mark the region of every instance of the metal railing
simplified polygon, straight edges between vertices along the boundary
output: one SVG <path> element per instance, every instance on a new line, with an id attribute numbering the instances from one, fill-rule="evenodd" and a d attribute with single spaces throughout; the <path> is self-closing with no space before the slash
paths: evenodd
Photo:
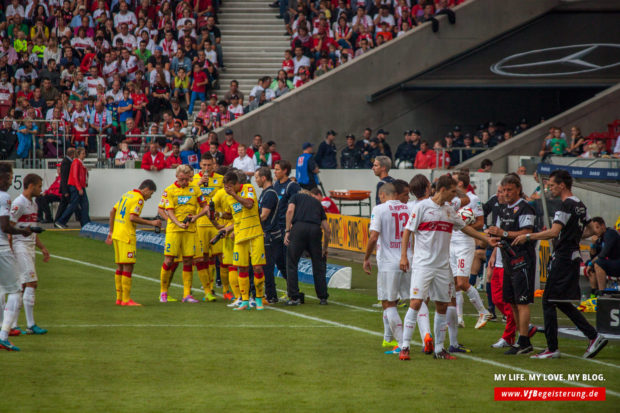
<path id="1" fill-rule="evenodd" d="M 50 161 L 58 163 L 61 159 L 60 155 L 65 153 L 67 139 L 70 139 L 70 134 L 66 127 L 61 127 L 61 123 L 66 121 L 54 119 L 50 120 L 34 119 L 27 119 L 34 124 L 42 124 L 38 128 L 37 133 L 32 135 L 30 148 L 28 157 L 24 158 L 16 157 L 16 163 L 17 167 L 36 169 L 46 168 Z M 37 146 L 39 146 L 39 150 L 43 151 L 45 147 L 47 138 L 52 138 L 55 140 L 56 157 L 37 156 Z M 40 133 L 48 124 L 58 125 L 52 128 L 55 131 L 52 133 Z M 23 124 L 26 120 L 24 119 L 19 122 Z"/>

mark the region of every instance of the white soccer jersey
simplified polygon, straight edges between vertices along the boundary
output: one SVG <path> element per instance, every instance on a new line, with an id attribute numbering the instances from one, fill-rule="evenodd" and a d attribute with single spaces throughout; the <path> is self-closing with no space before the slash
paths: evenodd
<path id="1" fill-rule="evenodd" d="M 139 69 L 139 64 L 138 60 L 136 56 L 131 55 L 127 60 L 123 59 L 121 63 L 121 71 L 125 73 L 128 80 L 135 80 L 136 73 Z"/>
<path id="2" fill-rule="evenodd" d="M 10 217 L 11 205 L 11 199 L 8 193 L 4 191 L 0 191 L 0 217 L 5 216 Z M 2 231 L 0 231 L 0 249 L 2 248 L 9 247 L 8 235 Z"/>
<path id="3" fill-rule="evenodd" d="M 134 51 L 137 47 L 138 43 L 136 37 L 129 33 L 127 35 L 123 35 L 121 32 L 114 37 L 112 46 L 116 46 L 117 42 L 117 38 L 122 40 L 123 47 L 127 48 L 130 52 L 130 53 Z"/>
<path id="4" fill-rule="evenodd" d="M 404 204 L 397 200 L 390 200 L 385 203 L 375 206 L 372 211 L 371 220 L 369 230 L 380 233 L 377 244 L 377 263 L 379 271 L 399 271 L 399 267 L 401 254 L 401 244 L 402 234 L 410 212 L 406 204 Z"/>
<path id="5" fill-rule="evenodd" d="M 104 64 L 103 68 L 102 69 L 102 74 L 105 80 L 108 85 L 111 85 L 114 79 L 113 79 L 115 74 L 119 73 L 118 63 L 115 59 L 115 61 L 112 61 L 109 65 L 108 63 Z"/>
<path id="6" fill-rule="evenodd" d="M 29 200 L 22 194 L 21 194 L 13 201 L 10 214 L 10 220 L 16 224 L 16 227 L 21 228 L 36 226 L 38 218 L 37 217 L 38 208 L 34 200 Z M 12 240 L 14 245 L 17 244 L 29 244 L 34 245 L 36 238 L 36 234 L 33 233 L 27 237 L 21 236 L 14 236 Z"/>
<path id="7" fill-rule="evenodd" d="M 474 239 L 459 230 L 454 230 L 451 241 L 452 245 L 464 246 L 468 246 L 475 245 Z M 474 193 L 468 191 L 467 195 L 470 199 L 470 203 L 464 207 L 469 208 L 473 211 L 475 217 L 483 216 L 484 214 L 480 200 Z"/>
<path id="8" fill-rule="evenodd" d="M 105 88 L 106 87 L 105 82 L 103 78 L 97 76 L 97 77 L 88 76 L 86 79 L 87 86 L 88 88 L 88 92 L 89 96 L 96 96 L 97 94 L 97 86 L 100 85 L 104 87 Z"/>
<path id="9" fill-rule="evenodd" d="M 114 16 L 114 26 L 118 31 L 122 23 L 127 23 L 128 27 L 130 31 L 136 27 L 137 23 L 136 15 L 131 11 L 127 11 L 125 14 L 119 13 Z"/>
<path id="10" fill-rule="evenodd" d="M 436 204 L 431 198 L 419 202 L 414 206 L 406 226 L 407 229 L 414 233 L 415 237 L 414 250 L 414 256 L 412 266 L 417 267 L 443 269 L 449 269 L 449 250 L 452 233 L 453 228 L 461 229 L 465 226 L 463 222 L 452 207 L 446 204 L 441 206 Z"/>

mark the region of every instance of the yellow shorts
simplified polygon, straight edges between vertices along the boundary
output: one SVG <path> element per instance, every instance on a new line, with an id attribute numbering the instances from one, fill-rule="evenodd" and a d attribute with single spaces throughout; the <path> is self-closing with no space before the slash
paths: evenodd
<path id="1" fill-rule="evenodd" d="M 167 256 L 171 256 L 175 257 L 179 256 L 188 257 L 193 257 L 197 256 L 196 251 L 196 232 L 181 231 L 183 232 L 167 232 L 165 239 L 164 254 Z"/>
<path id="2" fill-rule="evenodd" d="M 115 253 L 115 263 L 120 264 L 132 264 L 136 262 L 136 243 L 135 239 L 130 242 L 129 243 L 114 239 L 113 242 Z"/>
<path id="3" fill-rule="evenodd" d="M 208 256 L 213 256 L 218 254 L 222 254 L 222 248 L 223 240 L 218 241 L 215 245 L 211 245 L 210 242 L 219 232 L 215 227 L 211 226 L 197 226 L 197 233 L 199 238 L 202 242 L 204 253 L 210 255 Z"/>
<path id="4" fill-rule="evenodd" d="M 227 265 L 232 265 L 233 259 L 234 246 L 234 242 L 231 238 L 227 237 L 225 237 L 219 242 L 223 243 L 222 246 L 222 264 Z"/>
<path id="5" fill-rule="evenodd" d="M 252 265 L 266 265 L 264 243 L 264 239 L 262 235 L 254 238 L 234 244 L 233 259 L 233 265 L 239 267 L 248 267 L 251 259 Z"/>

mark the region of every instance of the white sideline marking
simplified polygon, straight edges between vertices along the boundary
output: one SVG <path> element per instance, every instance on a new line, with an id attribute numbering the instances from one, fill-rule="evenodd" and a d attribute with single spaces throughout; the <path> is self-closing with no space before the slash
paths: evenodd
<path id="1" fill-rule="evenodd" d="M 270 306 L 264 308 L 271 310 L 281 312 L 301 318 L 355 331 L 360 332 L 379 337 L 383 337 L 383 334 L 378 332 L 347 324 L 337 322 L 287 310 Z M 523 373 L 532 374 L 542 374 L 535 371 L 521 368 L 465 354 L 459 354 L 459 357 L 502 368 L 509 369 Z M 66 257 L 50 254 L 51 257 L 79 264 L 90 267 L 112 272 L 116 270 L 115 269 Z M 573 385 L 581 387 L 592 387 L 592 385 L 583 383 L 565 380 L 560 380 L 561 383 Z M 161 280 L 137 274 L 131 274 L 134 277 L 157 283 Z M 618 392 L 606 389 L 606 393 L 620 398 L 620 392 Z M 620 366 L 609 363 L 597 362 L 615 368 L 620 368 Z M 572 356 L 583 361 L 594 362 L 598 360 L 588 359 Z M 169 285 L 179 288 L 183 288 L 181 284 L 172 283 Z M 423 344 L 419 342 L 413 341 L 411 343 L 419 346 Z M 196 291 L 203 291 L 197 288 L 192 289 Z M 36 254 L 41 254 L 38 250 Z"/>
<path id="2" fill-rule="evenodd" d="M 329 300 L 329 303 L 361 311 L 371 312 L 374 313 L 383 312 L 383 310 L 377 310 L 349 304 L 344 303 L 331 300 Z M 319 299 L 320 298 L 314 296 L 305 294 L 305 298 L 308 298 L 313 299 L 318 301 Z M 288 292 L 285 290 L 281 289 L 277 289 L 277 291 L 282 292 Z"/>
<path id="3" fill-rule="evenodd" d="M 276 329 L 285 328 L 299 328 L 303 329 L 324 328 L 333 328 L 336 326 L 324 325 L 253 325 L 224 325 L 202 324 L 66 324 L 62 325 L 48 325 L 47 328 L 117 328 L 121 327 L 140 328 L 221 328 L 230 328 L 234 329 L 239 328 L 272 328 Z"/>

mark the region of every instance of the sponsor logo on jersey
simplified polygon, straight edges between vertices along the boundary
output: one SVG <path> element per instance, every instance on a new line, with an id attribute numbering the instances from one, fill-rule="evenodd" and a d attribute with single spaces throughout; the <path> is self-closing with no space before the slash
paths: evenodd
<path id="1" fill-rule="evenodd" d="M 419 290 L 418 288 L 414 288 L 413 291 L 413 295 L 417 295 L 419 294 Z"/>
<path id="2" fill-rule="evenodd" d="M 190 187 L 189 190 L 190 193 L 193 193 L 193 188 Z"/>
<path id="3" fill-rule="evenodd" d="M 138 203 L 139 205 L 143 205 L 144 201 L 143 200 L 139 200 Z"/>
<path id="4" fill-rule="evenodd" d="M 239 213 L 242 209 L 243 208 L 241 204 L 237 202 L 232 205 L 233 212 L 235 213 Z"/>
<path id="5" fill-rule="evenodd" d="M 513 213 L 517 213 L 517 212 L 519 209 L 518 205 L 517 208 L 516 206 L 513 210 Z"/>
<path id="6" fill-rule="evenodd" d="M 213 193 L 214 188 L 210 187 L 201 187 L 201 191 L 203 195 L 207 196 L 211 194 L 212 191 Z"/>
<path id="7" fill-rule="evenodd" d="M 247 188 L 248 192 L 251 192 L 249 193 L 253 192 L 253 187 L 249 187 Z"/>
<path id="8" fill-rule="evenodd" d="M 128 252 L 127 255 L 128 258 L 132 258 L 134 257 L 134 253 L 132 252 Z"/>
<path id="9" fill-rule="evenodd" d="M 191 199 L 193 197 L 189 196 L 178 196 L 178 204 L 183 205 L 187 204 Z"/>
<path id="10" fill-rule="evenodd" d="M 163 191 L 162 196 L 162 197 L 166 197 L 167 195 L 167 191 Z"/>
<path id="11" fill-rule="evenodd" d="M 213 179 L 213 183 L 215 186 L 218 182 L 218 180 L 217 179 Z"/>
<path id="12" fill-rule="evenodd" d="M 139 213 L 140 211 L 140 207 L 138 206 L 136 206 L 134 210 L 135 213 Z"/>

